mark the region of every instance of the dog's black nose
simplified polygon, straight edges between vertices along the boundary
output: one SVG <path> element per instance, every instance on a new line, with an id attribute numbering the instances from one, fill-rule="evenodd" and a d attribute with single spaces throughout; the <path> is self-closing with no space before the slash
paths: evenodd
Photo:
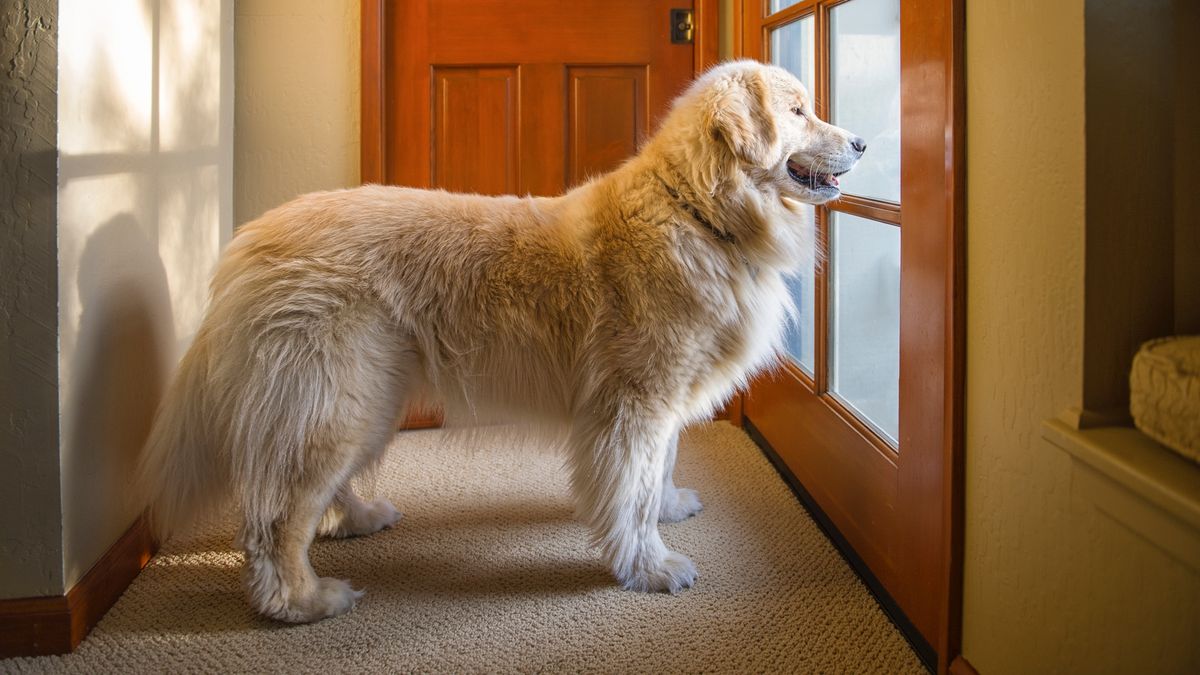
<path id="1" fill-rule="evenodd" d="M 856 136 L 849 141 L 853 149 L 860 155 L 864 153 L 866 149 L 866 141 L 862 138 Z"/>

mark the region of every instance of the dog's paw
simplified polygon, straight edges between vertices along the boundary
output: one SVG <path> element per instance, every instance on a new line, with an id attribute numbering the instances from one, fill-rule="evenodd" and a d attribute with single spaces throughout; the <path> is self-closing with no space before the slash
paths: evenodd
<path id="1" fill-rule="evenodd" d="M 393 526 L 403 517 L 388 500 L 380 498 L 373 501 L 364 508 L 354 514 L 353 518 L 346 524 L 351 536 L 358 536 L 370 534 Z"/>
<path id="2" fill-rule="evenodd" d="M 315 587 L 311 587 L 311 591 L 303 595 L 286 599 L 278 598 L 263 609 L 263 613 L 273 618 L 290 623 L 308 623 L 343 614 L 351 611 L 364 592 L 353 589 L 345 580 L 330 578 L 318 578 Z"/>
<path id="3" fill-rule="evenodd" d="M 318 534 L 335 538 L 344 538 L 368 535 L 393 526 L 403 517 L 391 503 L 384 499 L 377 499 L 369 503 L 356 502 L 346 513 L 329 512 L 318 528 Z"/>
<path id="4" fill-rule="evenodd" d="M 700 512 L 703 507 L 695 490 L 684 488 L 677 488 L 672 495 L 664 495 L 659 517 L 659 522 L 666 523 L 672 523 L 684 520 Z"/>
<path id="5" fill-rule="evenodd" d="M 697 578 L 697 571 L 694 563 L 684 555 L 674 552 L 668 551 L 662 562 L 654 569 L 636 571 L 632 573 L 629 579 L 623 580 L 623 584 L 626 589 L 642 592 L 668 592 L 674 594 L 692 586 Z"/>
<path id="6" fill-rule="evenodd" d="M 312 602 L 313 620 L 340 615 L 350 611 L 354 608 L 358 599 L 362 597 L 363 591 L 353 589 L 346 580 L 325 577 L 318 580 L 318 587 Z"/>

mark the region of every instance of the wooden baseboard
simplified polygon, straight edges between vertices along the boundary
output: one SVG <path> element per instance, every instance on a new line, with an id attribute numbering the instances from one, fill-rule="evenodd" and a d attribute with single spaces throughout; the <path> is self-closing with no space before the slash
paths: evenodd
<path id="1" fill-rule="evenodd" d="M 80 581 L 63 596 L 56 596 L 0 600 L 0 658 L 62 654 L 72 652 L 117 600 L 158 549 L 145 516 L 137 519 L 93 566 Z"/>
<path id="2" fill-rule="evenodd" d="M 951 663 L 948 671 L 950 675 L 979 675 L 973 666 L 960 654 Z"/>

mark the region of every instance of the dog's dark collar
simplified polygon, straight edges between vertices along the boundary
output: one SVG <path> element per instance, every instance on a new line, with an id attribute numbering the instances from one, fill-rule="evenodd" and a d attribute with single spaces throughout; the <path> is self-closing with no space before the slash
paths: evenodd
<path id="1" fill-rule="evenodd" d="M 685 200 L 679 192 L 665 181 L 660 174 L 655 173 L 655 176 L 663 186 L 671 198 L 678 202 L 681 207 L 692 216 L 695 221 L 710 232 L 716 238 L 721 241 L 732 244 L 737 244 L 736 237 L 732 234 L 718 228 L 714 225 L 694 206 Z"/>

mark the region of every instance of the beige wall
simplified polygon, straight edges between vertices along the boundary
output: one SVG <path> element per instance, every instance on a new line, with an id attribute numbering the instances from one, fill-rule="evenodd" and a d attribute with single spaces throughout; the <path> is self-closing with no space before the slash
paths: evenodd
<path id="1" fill-rule="evenodd" d="M 353 186 L 359 183 L 359 128 L 360 93 L 359 0 L 237 0 L 236 9 L 237 88 L 235 134 L 235 221 L 241 224 L 294 197 L 307 192 Z"/>
<path id="2" fill-rule="evenodd" d="M 1041 422 L 1081 402 L 1083 337 L 1085 189 L 1084 1 L 1012 0 L 994 3 L 971 3 L 967 18 L 967 310 L 966 511 L 963 654 L 983 674 L 1049 672 L 1194 672 L 1200 661 L 1200 578 L 1197 573 L 1099 512 L 1074 486 L 1069 456 L 1041 438 Z"/>
<path id="3" fill-rule="evenodd" d="M 220 247 L 232 233 L 232 0 L 112 0 L 101 4 L 85 0 L 60 1 L 59 62 L 59 188 L 58 193 L 60 453 L 64 587 L 69 589 L 137 517 L 127 489 L 132 463 L 144 439 L 167 375 L 196 330 L 206 298 L 208 280 Z"/>

